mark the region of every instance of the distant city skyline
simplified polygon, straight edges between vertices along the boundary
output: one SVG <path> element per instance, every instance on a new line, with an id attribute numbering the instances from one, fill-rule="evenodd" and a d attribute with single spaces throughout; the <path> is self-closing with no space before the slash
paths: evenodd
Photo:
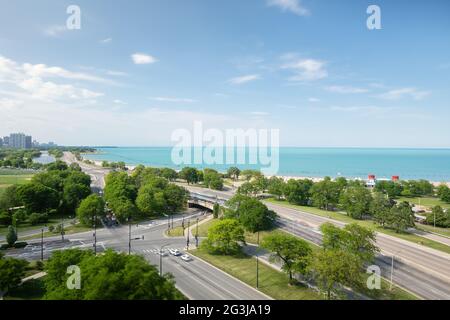
<path id="1" fill-rule="evenodd" d="M 179 1 L 169 0 L 135 1 L 110 6 L 106 2 L 80 0 L 75 3 L 81 8 L 81 30 L 68 30 L 66 9 L 73 2 L 52 0 L 41 2 L 0 0 L 0 130 L 3 135 L 13 132 L 29 132 L 37 141 L 56 141 L 61 145 L 116 146 L 172 146 L 171 133 L 178 128 L 192 129 L 194 121 L 201 121 L 206 129 L 263 128 L 280 130 L 280 145 L 302 147 L 365 147 L 450 148 L 450 90 L 450 18 L 450 2 L 444 0 L 422 1 L 375 1 L 277 0 Z M 377 4 L 381 10 L 382 30 L 369 30 L 366 25 L 367 6 Z"/>

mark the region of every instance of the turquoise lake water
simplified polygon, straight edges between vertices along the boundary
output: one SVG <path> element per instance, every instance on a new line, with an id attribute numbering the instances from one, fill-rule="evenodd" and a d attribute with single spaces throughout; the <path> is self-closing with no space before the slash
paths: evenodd
<path id="1" fill-rule="evenodd" d="M 340 176 L 366 178 L 368 174 L 374 174 L 379 178 L 389 178 L 394 175 L 398 175 L 402 179 L 425 179 L 433 181 L 450 181 L 450 149 L 389 149 L 367 148 L 303 148 L 281 147 L 279 151 L 279 166 L 278 175 L 289 176 L 321 177 L 328 176 L 335 177 Z M 140 164 L 157 167 L 168 167 L 179 169 L 184 166 L 174 164 L 171 159 L 172 147 L 119 147 L 117 148 L 97 148 L 98 154 L 85 155 L 85 158 L 93 160 L 123 161 L 129 165 L 136 165 Z M 191 165 L 200 168 L 213 168 L 220 171 L 224 171 L 233 165 L 217 164 L 215 165 Z M 261 169 L 260 165 L 245 165 L 237 164 L 240 169 Z M 247 156 L 252 152 L 247 150 Z"/>

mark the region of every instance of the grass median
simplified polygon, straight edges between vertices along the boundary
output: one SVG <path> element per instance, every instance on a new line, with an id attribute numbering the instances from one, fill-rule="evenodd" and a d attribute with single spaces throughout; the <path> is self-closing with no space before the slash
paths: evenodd
<path id="1" fill-rule="evenodd" d="M 272 268 L 260 262 L 259 267 L 259 290 L 271 297 L 278 300 L 321 300 L 321 295 L 314 291 L 304 286 L 298 285 L 288 285 L 289 279 L 287 275 Z M 243 254 L 238 256 L 212 255 L 201 249 L 190 251 L 190 253 L 208 262 L 216 267 L 233 276 L 253 287 L 256 287 L 256 259 L 252 257 Z"/>

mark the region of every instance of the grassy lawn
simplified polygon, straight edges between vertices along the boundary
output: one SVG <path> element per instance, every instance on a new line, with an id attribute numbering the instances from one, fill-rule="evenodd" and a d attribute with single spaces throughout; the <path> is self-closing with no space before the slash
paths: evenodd
<path id="1" fill-rule="evenodd" d="M 18 233 L 19 239 L 22 239 L 23 233 L 21 236 L 21 232 L 33 230 L 39 230 L 43 227 L 52 225 L 56 227 L 57 225 L 61 223 L 61 217 L 52 217 L 54 218 L 50 218 L 48 222 L 36 225 L 32 225 L 29 223 L 20 223 L 18 227 Z M 6 235 L 8 227 L 9 226 L 2 226 L 4 225 L 0 226 L 0 235 Z M 67 222 L 68 217 L 65 217 L 65 223 L 64 221 L 65 228 L 72 226 L 68 221 Z"/>
<path id="2" fill-rule="evenodd" d="M 221 220 L 219 219 L 213 219 L 211 220 L 199 225 L 199 236 L 202 237 L 207 237 L 207 233 L 209 228 L 216 224 Z M 245 239 L 247 243 L 252 244 L 256 244 L 257 242 L 257 233 L 253 233 L 245 231 Z M 268 235 L 275 233 L 273 232 L 278 232 L 280 233 L 285 232 L 278 228 L 273 230 L 260 232 L 260 242 Z"/>
<path id="3" fill-rule="evenodd" d="M 23 184 L 24 184 L 30 181 L 33 175 L 28 174 L 26 175 L 0 175 L 0 186 L 20 185 Z"/>
<path id="4" fill-rule="evenodd" d="M 65 226 L 64 230 L 66 235 L 74 234 L 89 231 L 94 229 L 90 227 L 86 227 L 80 224 L 76 224 L 78 225 L 71 225 Z M 41 233 L 21 238 L 21 240 L 27 240 L 40 239 L 41 237 Z M 51 237 L 60 236 L 60 233 L 54 232 L 44 232 L 44 238 Z M 100 229 L 99 227 L 96 229 Z"/>
<path id="5" fill-rule="evenodd" d="M 429 232 L 433 232 L 439 234 L 449 237 L 450 237 L 450 228 L 444 228 L 436 227 L 435 229 L 433 225 L 428 225 L 416 224 L 416 227 L 417 229 Z"/>
<path id="6" fill-rule="evenodd" d="M 44 276 L 42 278 L 30 280 L 26 282 L 20 286 L 11 290 L 4 298 L 6 300 L 41 300 L 45 293 Z"/>
<path id="7" fill-rule="evenodd" d="M 285 201 L 280 201 L 273 199 L 267 199 L 268 202 L 280 205 L 298 210 L 317 215 L 330 218 L 339 221 L 346 223 L 356 223 L 367 228 L 372 230 L 399 238 L 435 249 L 450 254 L 450 247 L 446 245 L 414 234 L 406 233 L 397 233 L 393 230 L 381 228 L 381 227 L 372 221 L 368 220 L 355 220 L 348 216 L 344 213 L 336 212 L 331 212 L 312 207 L 301 206 L 290 204 Z"/>
<path id="8" fill-rule="evenodd" d="M 180 226 L 178 226 L 170 230 L 170 232 L 167 230 L 164 232 L 166 236 L 173 237 L 183 237 L 184 235 L 184 228 Z"/>
<path id="9" fill-rule="evenodd" d="M 288 286 L 288 276 L 260 262 L 259 267 L 259 290 L 277 300 L 317 300 L 322 299 L 320 295 L 312 290 L 302 286 Z M 245 255 L 237 256 L 232 256 L 212 255 L 202 250 L 194 250 L 190 253 L 199 257 L 253 287 L 256 285 L 256 259 Z"/>
<path id="10" fill-rule="evenodd" d="M 442 201 L 438 198 L 434 197 L 411 197 L 413 198 L 407 197 L 401 197 L 397 199 L 396 200 L 400 202 L 402 201 L 406 201 L 415 204 L 420 205 L 431 208 L 438 205 L 442 207 L 443 208 L 450 208 L 450 204 Z"/>

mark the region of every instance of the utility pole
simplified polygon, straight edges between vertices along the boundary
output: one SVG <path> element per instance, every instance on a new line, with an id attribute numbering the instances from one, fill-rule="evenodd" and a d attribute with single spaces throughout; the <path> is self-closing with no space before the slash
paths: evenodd
<path id="1" fill-rule="evenodd" d="M 43 242 L 44 234 L 44 230 L 42 227 L 41 232 L 41 261 L 43 261 L 44 260 L 43 255 Z"/>
<path id="2" fill-rule="evenodd" d="M 160 256 L 160 276 L 162 276 L 162 255 L 163 251 L 162 251 L 164 247 L 165 247 L 169 244 L 164 244 L 166 245 L 162 245 L 160 248 L 159 254 Z"/>
<path id="3" fill-rule="evenodd" d="M 62 240 L 64 243 L 64 215 L 65 214 L 61 213 L 61 234 Z"/>
<path id="4" fill-rule="evenodd" d="M 187 230 L 188 228 L 187 235 L 187 244 L 186 248 L 187 246 L 187 251 L 189 251 L 189 244 L 190 240 L 189 238 L 190 228 L 189 230 L 190 226 L 190 220 L 188 220 L 188 226 Z"/>
<path id="5" fill-rule="evenodd" d="M 96 241 L 97 243 L 96 232 L 96 221 L 97 217 L 98 216 L 94 215 L 94 224 L 93 222 L 94 232 L 93 236 L 94 238 L 94 245 L 93 243 L 94 249 L 94 253 L 95 255 L 97 254 Z"/>
<path id="6" fill-rule="evenodd" d="M 256 263 L 257 261 L 256 268 L 256 287 L 258 290 L 259 286 L 259 255 L 258 257 L 259 249 L 259 236 L 260 234 L 258 230 L 257 235 L 257 246 L 258 244 L 256 251 Z"/>
<path id="7" fill-rule="evenodd" d="M 393 281 L 394 261 L 394 255 L 392 255 L 391 265 L 391 269 L 390 284 L 390 291 L 392 291 Z"/>
<path id="8" fill-rule="evenodd" d="M 197 216 L 196 223 L 196 233 L 195 238 L 196 244 L 196 248 L 198 248 L 198 227 L 199 219 Z"/>
<path id="9" fill-rule="evenodd" d="M 129 248 L 128 253 L 130 256 L 131 252 L 131 219 L 129 216 L 128 220 L 129 228 Z"/>
<path id="10" fill-rule="evenodd" d="M 168 231 L 169 236 L 170 234 L 170 215 L 168 214 L 167 218 L 168 216 L 168 230 L 167 228 Z"/>

